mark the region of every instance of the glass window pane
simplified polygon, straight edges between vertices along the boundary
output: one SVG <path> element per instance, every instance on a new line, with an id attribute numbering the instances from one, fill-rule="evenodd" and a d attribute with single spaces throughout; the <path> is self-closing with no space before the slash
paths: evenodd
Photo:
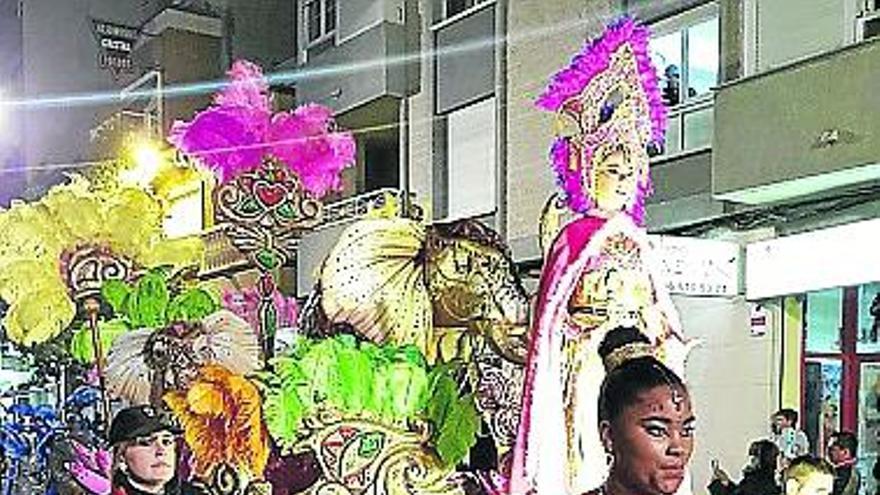
<path id="1" fill-rule="evenodd" d="M 468 8 L 473 5 L 472 0 L 446 0 L 446 18 L 450 17 L 462 12 Z"/>
<path id="2" fill-rule="evenodd" d="M 805 324 L 806 340 L 806 351 L 813 353 L 835 353 L 841 351 L 840 337 L 842 322 L 842 289 L 830 289 L 807 293 L 807 311 Z"/>
<path id="3" fill-rule="evenodd" d="M 681 123 L 681 115 L 670 115 L 668 119 L 666 134 L 665 138 L 664 155 L 669 155 L 677 153 L 681 150 L 681 133 L 680 129 Z"/>
<path id="4" fill-rule="evenodd" d="M 669 34 L 651 39 L 649 45 L 652 60 L 658 72 L 659 83 L 665 103 L 669 106 L 674 106 L 681 101 L 680 92 L 682 57 L 682 34 L 680 30 Z"/>
<path id="5" fill-rule="evenodd" d="M 687 49 L 688 55 L 688 97 L 697 96 L 709 92 L 711 88 L 717 85 L 719 61 L 719 36 L 718 17 L 711 19 L 695 25 L 688 28 L 688 44 Z"/>
<path id="6" fill-rule="evenodd" d="M 331 33 L 335 31 L 336 23 L 336 0 L 324 0 L 326 9 L 324 23 L 325 21 L 325 27 L 324 34 Z"/>
<path id="7" fill-rule="evenodd" d="M 870 474 L 878 455 L 878 439 L 880 439 L 880 363 L 863 363 L 860 368 L 859 407 L 859 455 L 858 468 L 862 476 L 862 493 L 874 494 L 878 482 Z"/>
<path id="8" fill-rule="evenodd" d="M 831 434 L 840 428 L 840 402 L 843 366 L 840 360 L 810 359 L 805 362 L 805 414 L 803 418 L 804 429 L 810 441 L 811 449 L 815 455 L 824 456 L 825 449 Z"/>
<path id="9" fill-rule="evenodd" d="M 872 283 L 859 286 L 858 294 L 858 302 L 859 306 L 858 321 L 858 329 L 857 352 L 862 353 L 880 353 L 880 320 L 880 283 Z"/>
<path id="10" fill-rule="evenodd" d="M 308 26 L 308 31 L 309 41 L 315 41 L 321 37 L 321 24 L 320 1 L 312 1 L 306 5 L 306 15 Z"/>
<path id="11" fill-rule="evenodd" d="M 710 146 L 712 142 L 713 126 L 714 120 L 712 107 L 711 107 L 684 114 L 684 150 L 691 150 L 703 147 Z"/>

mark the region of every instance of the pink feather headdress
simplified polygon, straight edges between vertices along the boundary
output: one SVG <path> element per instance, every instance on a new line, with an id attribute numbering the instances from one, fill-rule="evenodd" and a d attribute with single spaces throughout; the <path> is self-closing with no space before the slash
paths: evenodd
<path id="1" fill-rule="evenodd" d="M 237 60 L 228 73 L 230 84 L 214 97 L 214 104 L 197 114 L 191 122 L 174 122 L 168 139 L 170 143 L 185 153 L 196 157 L 213 170 L 221 181 L 231 180 L 240 173 L 258 168 L 265 155 L 271 155 L 283 162 L 301 179 L 304 188 L 318 199 L 330 192 L 342 189 L 341 172 L 355 163 L 355 142 L 351 133 L 336 130 L 331 109 L 315 104 L 304 105 L 291 112 L 271 113 L 268 83 L 259 66 L 243 60 Z"/>
<path id="2" fill-rule="evenodd" d="M 586 189 L 584 177 L 589 177 L 590 168 L 597 148 L 610 143 L 641 147 L 644 151 L 650 144 L 662 145 L 666 129 L 666 110 L 659 88 L 656 73 L 648 52 L 649 30 L 625 16 L 608 27 L 598 39 L 587 43 L 565 68 L 556 73 L 535 104 L 540 108 L 554 112 L 576 124 L 577 130 L 574 134 L 557 136 L 550 149 L 550 158 L 569 207 L 576 212 L 585 213 L 594 206 L 591 192 Z M 642 223 L 644 215 L 644 200 L 652 189 L 646 163 L 645 171 L 639 179 L 636 193 L 627 210 L 638 223 Z"/>

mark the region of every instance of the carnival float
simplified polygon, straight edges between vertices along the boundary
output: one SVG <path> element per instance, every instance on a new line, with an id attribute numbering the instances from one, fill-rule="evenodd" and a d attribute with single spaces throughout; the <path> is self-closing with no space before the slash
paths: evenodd
<path id="1" fill-rule="evenodd" d="M 149 405 L 174 417 L 183 430 L 183 471 L 206 493 L 221 495 L 270 494 L 358 495 L 362 494 L 583 493 L 601 483 L 605 467 L 595 431 L 595 399 L 603 374 L 596 350 L 602 332 L 625 322 L 648 334 L 671 367 L 681 371 L 688 347 L 655 268 L 643 225 L 644 200 L 650 189 L 648 150 L 662 142 L 666 118 L 647 51 L 647 31 L 625 18 L 583 49 L 538 98 L 538 107 L 555 113 L 559 131 L 549 155 L 563 193 L 552 197 L 540 222 L 547 260 L 534 306 L 504 240 L 490 228 L 472 219 L 436 225 L 394 207 L 351 223 L 325 257 L 310 296 L 300 304 L 279 292 L 279 270 L 293 261 L 300 238 L 319 225 L 325 196 L 342 188 L 341 172 L 355 163 L 355 137 L 336 126 L 330 109 L 310 103 L 290 111 L 273 112 L 268 83 L 260 68 L 244 60 L 233 63 L 228 82 L 208 108 L 173 126 L 168 140 L 181 160 L 147 187 L 77 176 L 32 203 L 21 202 L 0 213 L 0 296 L 8 305 L 3 322 L 5 337 L 25 353 L 44 356 L 37 366 L 60 377 L 59 396 L 51 405 L 15 404 L 2 409 L 3 493 L 108 493 L 110 460 L 104 439 L 112 412 L 124 405 Z M 161 228 L 167 205 L 161 194 L 178 177 L 212 173 L 215 227 L 257 273 L 250 287 L 219 287 L 203 276 L 204 242 L 198 238 L 167 239 Z M 294 336 L 279 340 L 281 329 Z"/>

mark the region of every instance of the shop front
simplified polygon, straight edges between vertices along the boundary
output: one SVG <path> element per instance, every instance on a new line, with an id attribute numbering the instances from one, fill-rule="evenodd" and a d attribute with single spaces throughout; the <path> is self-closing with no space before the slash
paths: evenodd
<path id="1" fill-rule="evenodd" d="M 869 220 L 752 244 L 747 247 L 747 298 L 754 300 L 781 299 L 783 314 L 781 349 L 780 406 L 796 408 L 801 414 L 800 426 L 808 435 L 813 453 L 824 456 L 832 433 L 843 430 L 855 433 L 859 439 L 858 458 L 864 493 L 873 493 L 876 485 L 871 470 L 878 457 L 880 434 L 880 296 L 880 251 L 877 247 L 880 236 L 880 220 Z"/>

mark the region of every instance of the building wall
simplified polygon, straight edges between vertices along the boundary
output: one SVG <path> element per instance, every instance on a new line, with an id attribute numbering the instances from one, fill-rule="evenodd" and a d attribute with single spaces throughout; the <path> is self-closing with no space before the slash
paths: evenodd
<path id="1" fill-rule="evenodd" d="M 116 22 L 128 25 L 137 25 L 139 12 L 132 3 L 115 0 L 67 0 L 62 2 L 50 0 L 23 0 L 23 55 L 24 97 L 32 99 L 63 95 L 113 91 L 119 89 L 112 73 L 99 67 L 97 61 L 98 45 L 92 31 L 91 18 Z M 106 103 L 95 103 L 86 105 L 64 106 L 29 105 L 25 114 L 25 157 L 28 167 L 39 168 L 49 164 L 70 164 L 91 159 L 89 147 L 89 131 L 96 123 L 96 115 Z M 33 181 L 42 182 L 60 177 L 60 170 L 33 172 Z"/>
<path id="2" fill-rule="evenodd" d="M 296 56 L 297 43 L 296 36 L 296 27 L 297 13 L 295 0 L 229 0 L 229 14 L 233 20 L 230 22 L 232 58 L 244 58 L 260 64 L 268 68 Z"/>
<path id="3" fill-rule="evenodd" d="M 551 74 L 566 64 L 580 48 L 587 37 L 600 34 L 605 24 L 620 12 L 619 2 L 608 0 L 594 0 L 587 2 L 572 0 L 548 2 L 540 0 L 510 0 L 508 8 L 508 88 L 507 95 L 508 127 L 507 180 L 507 213 L 508 239 L 517 258 L 519 253 L 537 254 L 537 236 L 540 213 L 547 199 L 554 191 L 554 179 L 547 160 L 547 155 L 552 136 L 553 115 L 537 110 L 533 104 Z"/>
<path id="4" fill-rule="evenodd" d="M 691 464 L 693 493 L 704 493 L 711 476 L 711 460 L 716 458 L 730 475 L 738 479 L 742 468 L 748 460 L 748 446 L 751 441 L 767 437 L 769 433 L 769 417 L 778 407 L 779 385 L 778 381 L 779 359 L 780 325 L 774 323 L 765 335 L 757 337 L 750 336 L 748 303 L 742 298 L 673 297 L 673 301 L 679 312 L 686 337 L 700 339 L 701 344 L 692 351 L 687 362 L 686 376 L 697 421 L 696 445 Z"/>
<path id="5" fill-rule="evenodd" d="M 11 100 L 19 96 L 22 88 L 22 20 L 19 15 L 18 0 L 0 0 L 0 100 Z M 20 113 L 13 107 L 0 107 L 0 207 L 6 207 L 11 199 L 19 194 L 25 187 L 25 175 L 23 170 L 22 129 Z"/>
<path id="6" fill-rule="evenodd" d="M 434 196 L 435 172 L 434 161 L 436 157 L 434 152 L 438 145 L 435 135 L 434 115 L 435 111 L 434 90 L 435 81 L 434 72 L 434 58 L 431 54 L 433 47 L 433 33 L 429 27 L 437 20 L 434 15 L 434 0 L 418 0 L 419 31 L 418 44 L 422 52 L 430 55 L 422 56 L 418 74 L 421 81 L 421 90 L 413 95 L 409 100 L 409 155 L 411 190 L 416 193 L 420 205 L 425 209 L 428 218 L 433 218 L 433 209 L 432 200 Z"/>

